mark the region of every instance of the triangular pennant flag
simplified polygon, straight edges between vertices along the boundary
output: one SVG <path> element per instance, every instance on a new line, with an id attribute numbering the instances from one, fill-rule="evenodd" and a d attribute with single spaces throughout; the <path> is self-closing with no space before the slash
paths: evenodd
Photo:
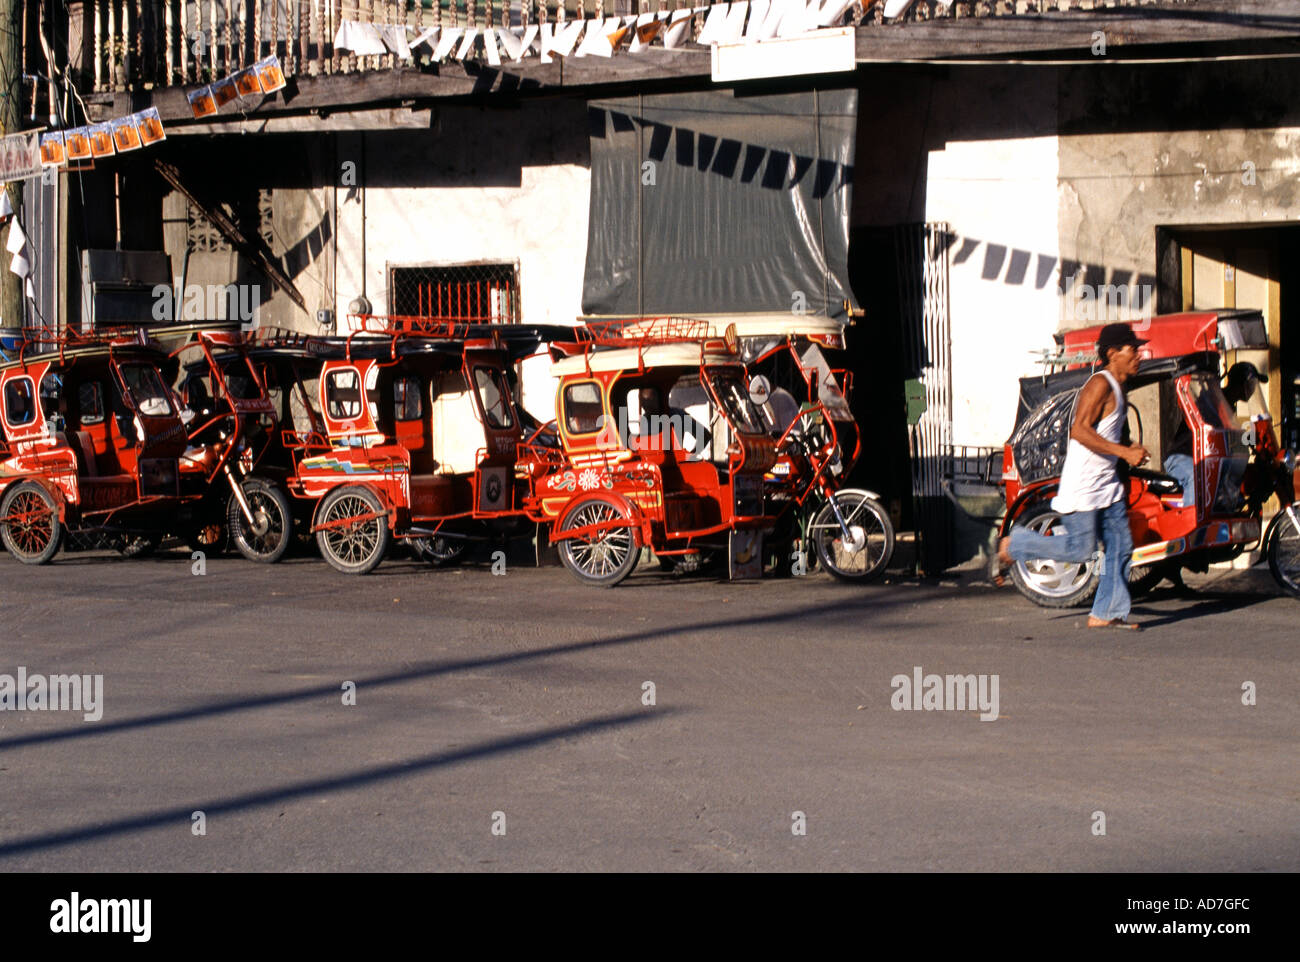
<path id="1" fill-rule="evenodd" d="M 444 29 L 438 44 L 433 53 L 432 59 L 437 62 L 444 60 L 452 51 L 456 44 L 463 34 L 463 29 L 458 27 L 451 27 Z"/>
<path id="2" fill-rule="evenodd" d="M 472 50 L 477 39 L 479 31 L 477 27 L 469 27 L 454 57 L 454 59 L 463 61 L 469 54 Z"/>
<path id="3" fill-rule="evenodd" d="M 650 13 L 643 13 L 637 19 L 637 34 L 632 40 L 631 53 L 639 53 L 654 42 L 654 38 L 659 35 L 659 31 L 663 26 L 663 18 L 668 14 Z"/>
<path id="4" fill-rule="evenodd" d="M 616 51 L 622 43 L 630 34 L 636 18 L 632 17 L 624 17 L 621 23 L 616 17 L 607 22 L 606 37 L 610 44 L 611 51 Z"/>
<path id="5" fill-rule="evenodd" d="M 493 28 L 485 28 L 484 35 L 484 47 L 489 65 L 496 66 L 501 66 L 501 61 L 500 52 L 497 43 L 497 31 Z"/>
<path id="6" fill-rule="evenodd" d="M 750 42 L 767 38 L 759 35 L 764 31 L 764 24 L 773 0 L 753 0 L 750 4 L 750 11 L 743 39 Z"/>
<path id="7" fill-rule="evenodd" d="M 680 9 L 672 12 L 671 19 L 663 37 L 663 44 L 666 49 L 676 49 L 683 41 L 689 29 L 691 13 L 690 9 Z"/>
<path id="8" fill-rule="evenodd" d="M 497 32 L 497 36 L 506 55 L 516 62 L 522 59 L 526 49 L 525 45 L 521 42 L 520 35 L 509 29 L 502 29 Z"/>
<path id="9" fill-rule="evenodd" d="M 441 26 L 434 26 L 425 29 L 409 43 L 409 47 L 413 49 L 423 44 L 428 46 L 431 50 L 435 49 L 435 43 L 437 38 L 441 31 Z"/>
<path id="10" fill-rule="evenodd" d="M 730 3 L 719 3 L 708 8 L 709 11 L 704 25 L 697 39 L 698 43 L 706 45 L 718 42 L 718 37 L 726 20 L 730 7 Z"/>
<path id="11" fill-rule="evenodd" d="M 605 21 L 603 17 L 598 16 L 586 22 L 586 29 L 581 42 L 574 53 L 574 57 L 584 57 L 590 55 L 602 55 L 604 51 L 598 51 L 597 44 L 609 48 L 604 38 L 603 27 Z"/>
<path id="12" fill-rule="evenodd" d="M 407 60 L 411 59 L 411 51 L 406 38 L 406 27 L 396 25 L 376 25 L 380 38 L 385 46 L 400 59 Z"/>
<path id="13" fill-rule="evenodd" d="M 570 55 L 586 22 L 582 20 L 576 20 L 562 25 L 557 24 L 553 42 L 552 52 L 556 56 L 565 57 Z"/>
<path id="14" fill-rule="evenodd" d="M 11 271 L 21 277 L 27 277 L 31 270 L 31 265 L 26 255 L 27 241 L 26 236 L 16 218 L 10 225 L 9 234 L 6 244 L 6 249 L 14 255 L 11 261 Z"/>
<path id="15" fill-rule="evenodd" d="M 749 7 L 747 0 L 739 0 L 739 2 L 732 3 L 728 12 L 727 17 L 720 30 L 715 42 L 720 43 L 738 43 L 741 39 Z"/>

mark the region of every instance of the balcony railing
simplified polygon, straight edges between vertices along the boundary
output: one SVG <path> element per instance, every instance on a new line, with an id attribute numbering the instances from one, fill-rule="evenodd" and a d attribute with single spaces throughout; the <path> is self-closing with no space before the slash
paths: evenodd
<path id="1" fill-rule="evenodd" d="M 81 45 L 81 57 L 73 56 L 73 67 L 82 83 L 101 91 L 144 87 L 208 83 L 244 68 L 267 56 L 278 55 L 286 77 L 392 69 L 400 64 L 427 61 L 431 51 L 424 46 L 407 62 L 393 54 L 358 56 L 333 44 L 339 28 L 344 20 L 410 27 L 416 35 L 430 26 L 507 27 L 596 16 L 678 9 L 692 5 L 684 0 L 451 0 L 440 3 L 416 0 L 88 0 L 70 3 L 70 45 Z M 695 0 L 697 6 L 710 0 Z"/>
<path id="2" fill-rule="evenodd" d="M 360 56 L 335 46 L 334 40 L 343 21 L 409 27 L 415 36 L 429 27 L 513 27 L 586 18 L 700 8 L 723 0 L 189 0 L 66 0 L 69 69 L 81 88 L 108 91 L 210 83 L 273 55 L 278 56 L 286 77 L 387 70 L 402 64 L 417 65 L 430 60 L 430 47 L 417 48 L 409 62 L 392 53 Z M 901 19 L 916 20 L 1032 14 L 1049 11 L 1173 3 L 1177 0 L 915 0 Z M 880 24 L 885 6 L 883 0 L 865 0 L 850 8 L 850 23 Z M 41 44 L 31 42 L 35 25 L 28 24 L 28 62 L 35 73 L 41 73 Z M 696 36 L 706 20 L 703 12 L 694 15 L 691 36 Z M 63 32 L 63 23 L 48 27 L 54 37 Z"/>

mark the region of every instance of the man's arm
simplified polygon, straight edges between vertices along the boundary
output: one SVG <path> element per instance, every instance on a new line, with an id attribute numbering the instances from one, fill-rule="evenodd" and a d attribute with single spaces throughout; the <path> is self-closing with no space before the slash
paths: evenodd
<path id="1" fill-rule="evenodd" d="M 1137 467 L 1150 456 L 1142 445 L 1124 445 L 1108 441 L 1096 431 L 1095 425 L 1100 422 L 1105 403 L 1112 392 L 1108 381 L 1104 378 L 1094 377 L 1083 388 L 1076 403 L 1070 436 L 1092 452 L 1124 459 L 1130 466 Z"/>

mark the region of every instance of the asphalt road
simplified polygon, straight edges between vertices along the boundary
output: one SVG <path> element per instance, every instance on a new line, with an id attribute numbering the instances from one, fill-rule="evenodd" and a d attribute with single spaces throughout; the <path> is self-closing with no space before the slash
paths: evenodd
<path id="1" fill-rule="evenodd" d="M 398 557 L 363 579 L 337 575 L 317 559 L 295 558 L 273 567 L 213 558 L 199 577 L 181 552 L 140 561 L 68 553 L 38 570 L 0 558 L 0 672 L 103 674 L 103 718 L 93 723 L 71 712 L 0 710 L 0 870 L 1248 870 L 1300 870 L 1300 663 L 1299 602 L 1278 596 L 1265 576 L 1201 582 L 1194 596 L 1158 593 L 1136 610 L 1147 632 L 1086 631 L 1085 613 L 1044 611 L 971 573 L 936 583 L 897 577 L 870 587 L 843 586 L 823 576 L 732 584 L 641 569 L 618 589 L 587 589 L 561 569 L 514 566 L 494 577 L 484 564 L 434 571 Z M 974 711 L 894 711 L 891 678 L 922 672 L 997 675 L 999 718 L 982 722 Z M 1256 684 L 1257 705 L 1242 705 L 1242 683 Z M 355 682 L 355 705 L 344 705 L 344 682 Z M 654 705 L 642 704 L 645 681 L 654 682 Z M 194 812 L 203 811 L 206 834 L 194 834 Z"/>

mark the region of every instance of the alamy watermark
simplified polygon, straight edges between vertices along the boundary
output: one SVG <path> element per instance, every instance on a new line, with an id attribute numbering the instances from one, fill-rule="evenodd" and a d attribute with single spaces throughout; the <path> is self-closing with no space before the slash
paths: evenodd
<path id="1" fill-rule="evenodd" d="M 896 711 L 980 711 L 980 721 L 995 721 L 999 716 L 999 674 L 981 674 L 949 675 L 924 674 L 921 666 L 915 666 L 911 676 L 899 674 L 892 677 L 891 686 L 894 690 L 891 700 L 891 708 Z"/>
<path id="2" fill-rule="evenodd" d="M 85 721 L 100 721 L 103 713 L 103 674 L 29 674 L 25 666 L 18 666 L 16 675 L 0 674 L 0 711 L 81 711 Z"/>
<path id="3" fill-rule="evenodd" d="M 1081 270 L 1072 276 L 1064 278 L 1060 302 L 1062 320 L 1078 322 L 1100 322 L 1118 320 L 1149 320 L 1155 311 L 1157 290 L 1153 284 L 1115 283 L 1092 284 L 1085 281 L 1085 273 Z"/>
<path id="4" fill-rule="evenodd" d="M 635 421 L 630 420 L 627 407 L 619 407 L 617 419 L 601 414 L 597 421 L 600 431 L 596 445 L 605 450 L 629 449 L 635 437 L 638 449 L 666 451 L 683 449 L 698 457 L 704 455 L 708 449 L 707 431 L 696 419 L 686 412 L 647 415 L 642 412 Z"/>
<path id="5" fill-rule="evenodd" d="M 249 331 L 257 329 L 261 297 L 261 285 L 237 284 L 181 285 L 178 281 L 175 285 L 161 284 L 155 285 L 152 290 L 153 299 L 152 316 L 155 321 L 204 320 L 240 320 L 242 330 Z"/>
<path id="6" fill-rule="evenodd" d="M 74 890 L 68 899 L 57 899 L 51 902 L 50 931 L 56 934 L 130 934 L 134 942 L 141 943 L 151 941 L 151 899 L 101 899 L 83 898 Z"/>

